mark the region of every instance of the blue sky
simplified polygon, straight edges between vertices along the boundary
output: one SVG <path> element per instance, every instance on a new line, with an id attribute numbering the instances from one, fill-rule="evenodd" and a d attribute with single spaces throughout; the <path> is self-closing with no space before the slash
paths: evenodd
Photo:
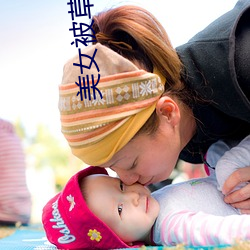
<path id="1" fill-rule="evenodd" d="M 67 4 L 68 0 L 39 0 L 5 1 L 1 0 L 0 20 L 1 28 L 0 51 L 0 67 L 1 71 L 0 94 L 0 117 L 10 121 L 14 121 L 19 118 L 23 123 L 27 131 L 31 134 L 35 133 L 37 123 L 44 123 L 55 134 L 61 138 L 59 114 L 57 107 L 58 97 L 58 85 L 61 83 L 63 64 L 71 57 L 77 54 L 77 49 L 69 44 L 73 41 L 73 36 L 69 29 L 72 25 L 71 17 L 68 13 L 69 7 Z M 94 6 L 91 10 L 92 15 L 112 6 L 128 4 L 134 4 L 142 6 L 152 12 L 164 26 L 174 46 L 184 43 L 196 33 L 207 25 L 213 20 L 234 6 L 237 0 L 156 0 L 152 1 L 146 0 L 123 1 L 111 0 L 89 0 Z"/>

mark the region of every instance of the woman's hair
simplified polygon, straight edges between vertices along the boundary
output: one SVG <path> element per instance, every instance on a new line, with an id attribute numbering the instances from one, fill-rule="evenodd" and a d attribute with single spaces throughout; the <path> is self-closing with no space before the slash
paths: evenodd
<path id="1" fill-rule="evenodd" d="M 93 23 L 92 27 L 95 33 L 96 41 L 110 48 L 129 60 L 140 66 L 147 71 L 152 72 L 155 68 L 166 78 L 165 89 L 165 93 L 175 96 L 180 101 L 188 105 L 190 104 L 190 95 L 181 81 L 181 72 L 182 64 L 176 52 L 171 43 L 165 30 L 156 18 L 148 11 L 142 8 L 135 6 L 125 5 L 127 6 L 122 6 L 102 12 L 92 17 Z M 156 112 L 154 112 L 138 133 L 144 133 L 151 134 L 158 129 L 158 121 Z"/>

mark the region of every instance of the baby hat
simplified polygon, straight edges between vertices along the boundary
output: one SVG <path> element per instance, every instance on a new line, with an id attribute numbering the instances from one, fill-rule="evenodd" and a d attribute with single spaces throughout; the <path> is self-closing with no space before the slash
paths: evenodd
<path id="1" fill-rule="evenodd" d="M 61 123 L 61 131 L 68 142 L 73 154 L 89 165 L 98 166 L 110 160 L 116 152 L 117 152 L 129 142 L 145 123 L 154 111 L 157 102 L 164 91 L 165 80 L 159 73 L 151 73 L 140 69 L 133 63 L 104 45 L 98 43 L 79 50 L 79 53 L 65 64 L 63 72 L 63 77 L 62 82 L 59 87 L 59 107 Z"/>
<path id="2" fill-rule="evenodd" d="M 128 248 L 132 247 L 123 242 L 110 228 L 91 212 L 86 203 L 80 188 L 79 181 L 86 176 L 97 174 L 103 174 L 108 175 L 107 171 L 103 168 L 97 167 L 89 167 L 80 171 L 70 178 L 63 190 L 50 200 L 43 209 L 42 220 L 46 235 L 49 241 L 60 249 L 107 249 Z M 132 246 L 137 248 L 138 246 Z"/>

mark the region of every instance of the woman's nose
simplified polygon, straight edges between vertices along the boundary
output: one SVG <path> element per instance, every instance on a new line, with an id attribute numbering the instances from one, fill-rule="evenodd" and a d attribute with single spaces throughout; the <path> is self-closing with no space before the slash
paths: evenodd
<path id="1" fill-rule="evenodd" d="M 137 182 L 138 181 L 140 176 L 139 175 L 134 173 L 130 173 L 126 170 L 116 168 L 112 168 L 118 175 L 119 177 L 122 181 L 124 183 L 127 185 L 131 185 Z"/>

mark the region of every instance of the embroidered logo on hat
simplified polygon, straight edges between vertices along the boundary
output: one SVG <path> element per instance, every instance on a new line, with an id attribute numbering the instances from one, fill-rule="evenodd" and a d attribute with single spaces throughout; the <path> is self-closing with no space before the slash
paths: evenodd
<path id="1" fill-rule="evenodd" d="M 100 231 L 99 233 L 95 228 L 94 230 L 90 229 L 88 233 L 88 237 L 89 236 L 91 240 L 95 240 L 99 242 L 102 238 Z"/>
<path id="2" fill-rule="evenodd" d="M 71 210 L 73 209 L 75 205 L 74 198 L 72 195 L 68 195 L 70 196 L 67 196 L 67 200 L 68 200 L 70 204 L 69 211 L 73 211 Z"/>
<path id="3" fill-rule="evenodd" d="M 53 225 L 52 228 L 57 229 L 58 229 L 63 236 L 59 237 L 57 241 L 59 242 L 57 243 L 64 244 L 70 243 L 74 241 L 75 241 L 76 238 L 73 234 L 72 236 L 69 229 L 62 218 L 59 210 L 58 209 L 58 200 L 56 200 L 52 205 L 52 214 L 53 218 L 49 220 L 52 222 L 56 222 L 56 225 Z"/>

